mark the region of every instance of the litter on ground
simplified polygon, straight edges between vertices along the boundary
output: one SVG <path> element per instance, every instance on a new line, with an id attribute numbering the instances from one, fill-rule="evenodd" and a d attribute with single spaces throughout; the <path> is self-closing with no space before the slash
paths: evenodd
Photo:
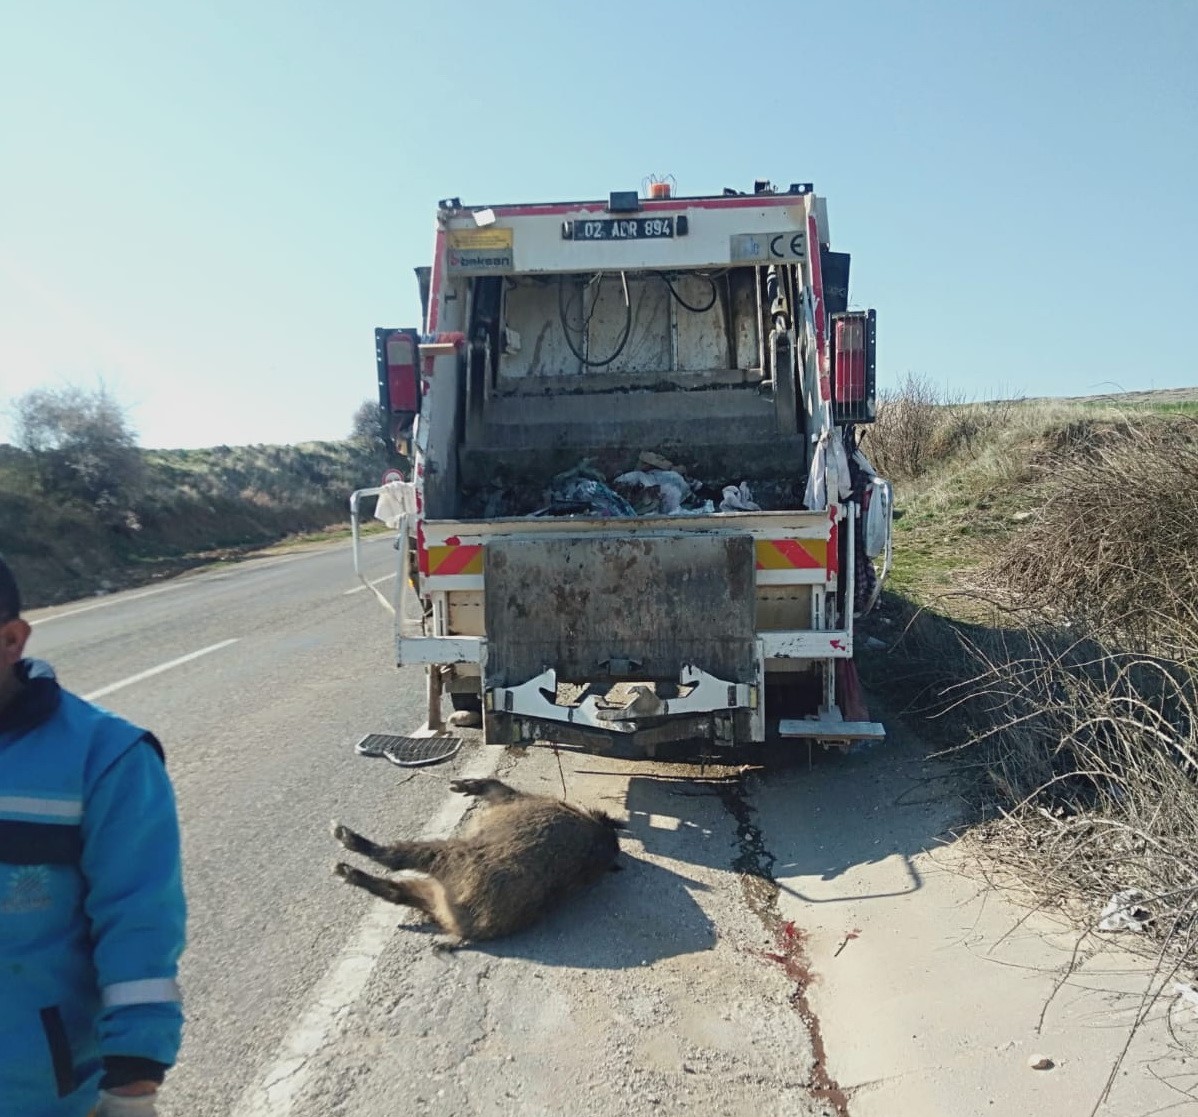
<path id="1" fill-rule="evenodd" d="M 1125 931 L 1142 932 L 1151 917 L 1149 912 L 1136 902 L 1144 898 L 1144 893 L 1137 889 L 1129 889 L 1115 893 L 1103 909 L 1096 929 L 1106 932 L 1116 932 Z"/>

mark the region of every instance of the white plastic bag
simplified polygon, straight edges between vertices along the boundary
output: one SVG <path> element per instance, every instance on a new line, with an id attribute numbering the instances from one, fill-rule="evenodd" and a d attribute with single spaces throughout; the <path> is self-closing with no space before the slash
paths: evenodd
<path id="1" fill-rule="evenodd" d="M 399 528 L 402 516 L 416 513 L 415 485 L 410 482 L 393 481 L 386 485 L 378 496 L 374 517 L 393 529 Z"/>
<path id="2" fill-rule="evenodd" d="M 760 506 L 753 501 L 751 492 L 747 482 L 743 482 L 738 486 L 728 485 L 722 491 L 721 512 L 753 512 L 761 510 Z"/>
<path id="3" fill-rule="evenodd" d="M 657 488 L 659 492 L 659 512 L 666 515 L 677 515 L 682 509 L 683 502 L 691 496 L 692 490 L 685 478 L 675 471 L 653 469 L 632 471 L 618 476 L 614 482 L 615 486 L 629 489 L 636 488 Z"/>
<path id="4" fill-rule="evenodd" d="M 1143 932 L 1150 915 L 1147 910 L 1136 902 L 1144 898 L 1144 893 L 1138 889 L 1127 889 L 1114 894 L 1103 909 L 1097 929 L 1101 931 L 1110 932 L 1126 931 Z"/>
<path id="5" fill-rule="evenodd" d="M 838 431 L 825 431 L 820 437 L 814 449 L 804 499 L 805 506 L 812 511 L 827 509 L 829 500 L 842 501 L 848 498 L 852 491 L 852 485 L 847 454 Z"/>

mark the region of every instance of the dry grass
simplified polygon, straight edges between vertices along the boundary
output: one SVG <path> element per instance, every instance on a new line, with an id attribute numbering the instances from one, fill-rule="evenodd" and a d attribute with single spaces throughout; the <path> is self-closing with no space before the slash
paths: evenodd
<path id="1" fill-rule="evenodd" d="M 1090 1113 L 1100 1112 L 1137 1032 L 1161 998 L 1170 996 L 1178 978 L 1191 979 L 1198 970 L 1198 703 L 1194 675 L 1182 665 L 1031 627 L 977 640 L 962 636 L 958 645 L 971 676 L 940 692 L 945 714 L 959 713 L 973 729 L 953 752 L 973 769 L 981 798 L 994 812 L 970 837 L 983 862 L 999 870 L 992 882 L 1013 873 L 1041 908 L 1051 908 L 1072 919 L 1080 931 L 1074 957 L 1056 988 L 1068 979 L 1088 939 L 1118 936 L 1121 946 L 1141 949 L 1153 969 L 1123 1044 Z M 1112 913 L 1125 919 L 1124 925 L 1103 926 Z"/>
<path id="2" fill-rule="evenodd" d="M 1177 663 L 1116 650 L 1091 640 L 1080 641 L 1029 628 L 982 642 L 962 635 L 960 645 L 971 676 L 941 691 L 944 712 L 962 711 L 972 731 L 955 752 L 983 778 L 1010 844 L 1009 853 L 1045 897 L 1086 896 L 1095 912 L 1117 891 L 1133 887 L 1143 891 L 1153 929 L 1193 959 L 1198 925 L 1198 864 L 1193 843 L 1198 830 L 1198 708 L 1194 677 Z"/>
<path id="3" fill-rule="evenodd" d="M 966 773 L 981 824 L 974 833 L 987 857 L 1016 876 L 1041 902 L 1074 917 L 1084 931 L 1093 931 L 1113 895 L 1134 888 L 1145 920 L 1142 934 L 1125 933 L 1122 940 L 1152 945 L 1164 974 L 1198 970 L 1198 493 L 1198 421 L 1184 413 L 1062 403 L 940 406 L 930 427 L 908 421 L 927 401 L 917 392 L 914 407 L 890 432 L 890 445 L 920 446 L 919 454 L 891 457 L 909 467 L 899 479 L 898 580 L 909 600 L 890 600 L 904 634 L 870 678 L 924 718 L 941 751 Z"/>
<path id="4" fill-rule="evenodd" d="M 1127 647 L 1170 656 L 1194 667 L 1198 662 L 1198 452 L 1198 418 L 1136 416 L 1105 424 L 1073 423 L 1057 432 L 1053 486 L 1028 528 L 1013 541 L 999 566 L 1005 581 L 1048 616 L 1058 615 Z"/>

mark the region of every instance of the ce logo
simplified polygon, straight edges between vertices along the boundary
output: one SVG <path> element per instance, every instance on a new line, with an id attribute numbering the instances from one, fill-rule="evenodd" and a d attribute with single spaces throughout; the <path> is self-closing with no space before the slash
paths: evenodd
<path id="1" fill-rule="evenodd" d="M 769 252 L 770 256 L 778 259 L 801 258 L 803 254 L 804 238 L 802 233 L 794 233 L 789 240 L 789 256 L 781 246 L 786 238 L 786 234 L 777 234 L 770 238 L 769 245 Z"/>

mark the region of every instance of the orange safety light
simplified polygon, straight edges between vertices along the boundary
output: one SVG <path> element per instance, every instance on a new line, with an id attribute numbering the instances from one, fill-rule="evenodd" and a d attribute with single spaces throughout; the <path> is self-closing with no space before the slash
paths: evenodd
<path id="1" fill-rule="evenodd" d="M 671 175 L 660 177 L 656 175 L 650 175 L 643 181 L 642 185 L 649 198 L 655 200 L 669 199 L 672 195 L 673 190 L 676 183 Z"/>

